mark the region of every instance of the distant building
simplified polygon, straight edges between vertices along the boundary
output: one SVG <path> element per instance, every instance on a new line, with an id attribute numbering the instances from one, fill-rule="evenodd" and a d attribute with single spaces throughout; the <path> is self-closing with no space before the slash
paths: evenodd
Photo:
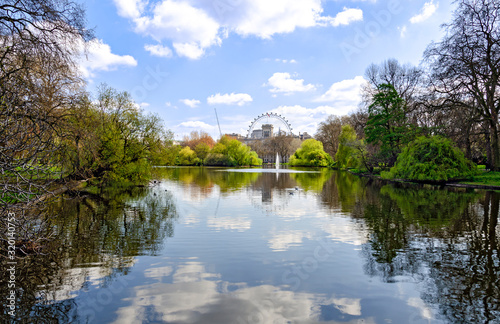
<path id="1" fill-rule="evenodd" d="M 300 140 L 305 140 L 310 139 L 313 137 L 310 135 L 306 132 L 305 132 L 301 134 L 299 132 L 299 136 Z"/>
<path id="2" fill-rule="evenodd" d="M 273 134 L 274 129 L 274 125 L 270 124 L 266 124 L 262 125 L 262 138 L 269 138 L 274 137 L 274 132 Z"/>
<path id="3" fill-rule="evenodd" d="M 251 138 L 254 139 L 261 139 L 263 138 L 262 133 L 262 129 L 256 129 L 255 131 L 254 129 L 251 135 Z"/>
<path id="4" fill-rule="evenodd" d="M 223 135 L 229 138 L 232 139 L 240 140 L 240 141 L 244 139 L 245 138 L 241 135 L 236 133 L 231 133 L 233 134 L 225 134 Z"/>

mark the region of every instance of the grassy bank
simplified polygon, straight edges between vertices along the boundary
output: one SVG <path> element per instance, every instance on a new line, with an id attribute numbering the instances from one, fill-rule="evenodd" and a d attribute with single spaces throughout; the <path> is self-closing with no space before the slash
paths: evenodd
<path id="1" fill-rule="evenodd" d="M 499 186 L 500 188 L 500 172 L 486 171 L 481 171 L 478 175 L 474 176 L 471 180 L 459 182 L 462 184 L 478 185 L 491 186 Z"/>
<path id="2" fill-rule="evenodd" d="M 478 166 L 479 173 L 471 178 L 472 179 L 457 182 L 458 184 L 466 186 L 482 186 L 493 187 L 498 186 L 500 189 L 500 172 L 489 171 L 485 170 L 484 164 Z M 367 176 L 380 179 L 380 169 L 375 169 L 373 173 L 370 173 L 366 170 L 350 169 L 349 171 L 354 174 L 362 176 Z"/>

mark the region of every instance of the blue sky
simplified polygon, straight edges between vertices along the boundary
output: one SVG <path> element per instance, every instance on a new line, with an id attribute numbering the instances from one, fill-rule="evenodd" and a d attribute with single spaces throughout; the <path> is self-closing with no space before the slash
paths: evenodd
<path id="1" fill-rule="evenodd" d="M 315 133 L 318 124 L 331 114 L 344 115 L 357 108 L 360 99 L 359 92 L 365 70 L 372 63 L 380 63 L 389 58 L 395 58 L 402 63 L 419 64 L 424 50 L 431 41 L 439 41 L 443 33 L 440 25 L 450 21 L 454 5 L 450 0 L 190 0 L 86 0 L 88 26 L 95 28 L 96 39 L 89 46 L 88 54 L 80 59 L 80 67 L 92 93 L 103 82 L 121 91 L 128 91 L 145 111 L 158 114 L 164 121 L 165 127 L 173 131 L 178 139 L 194 130 L 204 130 L 217 139 L 219 135 L 214 107 L 219 115 L 222 132 L 245 134 L 251 121 L 261 113 L 276 112 L 286 117 L 296 133 L 301 132 Z"/>

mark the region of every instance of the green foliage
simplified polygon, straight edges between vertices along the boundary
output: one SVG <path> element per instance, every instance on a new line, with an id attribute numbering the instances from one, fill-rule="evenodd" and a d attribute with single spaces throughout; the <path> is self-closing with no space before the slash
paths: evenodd
<path id="1" fill-rule="evenodd" d="M 178 165 L 189 166 L 196 165 L 200 165 L 201 161 L 197 156 L 195 152 L 188 146 L 186 146 L 180 150 L 178 157 Z"/>
<path id="2" fill-rule="evenodd" d="M 439 136 L 427 137 L 422 136 L 413 141 L 405 148 L 399 156 L 393 168 L 388 172 L 382 172 L 381 176 L 384 178 L 397 178 L 410 180 L 429 181 L 445 181 L 470 178 L 478 171 L 473 163 L 466 159 L 463 153 L 458 148 L 454 147 L 450 140 Z"/>
<path id="3" fill-rule="evenodd" d="M 203 142 L 202 142 L 197 145 L 196 146 L 194 150 L 198 158 L 203 162 L 207 156 L 210 152 L 210 147 L 207 143 Z"/>
<path id="4" fill-rule="evenodd" d="M 204 164 L 210 166 L 246 166 L 261 165 L 262 161 L 258 156 L 256 152 L 252 151 L 250 147 L 235 139 L 231 139 L 225 136 L 224 136 L 214 146 L 205 159 Z"/>
<path id="5" fill-rule="evenodd" d="M 483 171 L 479 171 L 479 173 L 472 178 L 471 181 L 466 181 L 461 183 L 476 185 L 495 186 L 500 186 L 500 172 L 490 171 L 487 172 Z"/>
<path id="6" fill-rule="evenodd" d="M 210 153 L 217 154 L 227 155 L 228 153 L 227 147 L 226 146 L 223 142 L 222 139 L 221 141 L 215 144 Z"/>
<path id="7" fill-rule="evenodd" d="M 323 191 L 325 184 L 332 176 L 334 171 L 327 169 L 322 169 L 317 173 L 290 173 L 290 177 L 295 180 L 300 187 L 306 191 L 314 191 L 320 193 Z"/>
<path id="8" fill-rule="evenodd" d="M 289 165 L 296 166 L 315 166 L 324 167 L 333 165 L 333 160 L 330 155 L 323 150 L 323 145 L 321 142 L 314 139 L 308 139 L 303 142 L 301 146 L 291 157 L 289 161 Z"/>
<path id="9" fill-rule="evenodd" d="M 388 196 L 396 203 L 403 213 L 405 218 L 409 220 L 414 224 L 425 225 L 435 230 L 439 231 L 448 226 L 451 221 L 460 217 L 473 200 L 477 200 L 480 195 L 474 192 L 455 192 L 448 190 L 429 189 L 412 187 L 398 188 L 391 185 L 382 186 L 380 193 Z"/>
<path id="10" fill-rule="evenodd" d="M 61 140 L 63 144 L 63 149 L 60 154 L 61 163 L 69 176 L 77 178 L 100 177 L 107 181 L 144 182 L 149 178 L 151 164 L 167 164 L 170 152 L 166 149 L 171 145 L 172 132 L 164 132 L 161 120 L 157 115 L 146 114 L 138 108 L 128 93 L 124 92 L 119 92 L 103 84 L 99 89 L 97 100 L 93 102 L 89 98 L 83 97 L 74 109 L 69 113 L 64 121 L 66 134 Z"/>
<path id="11" fill-rule="evenodd" d="M 209 166 L 236 166 L 236 165 L 235 161 L 229 158 L 229 156 L 223 154 L 217 153 L 209 153 L 206 158 L 204 162 L 204 165 Z"/>
<path id="12" fill-rule="evenodd" d="M 359 165 L 358 152 L 355 147 L 357 141 L 356 134 L 354 128 L 350 125 L 344 125 L 339 136 L 339 144 L 336 155 L 336 160 L 337 164 L 336 166 L 342 169 L 351 168 L 357 168 Z"/>
<path id="13" fill-rule="evenodd" d="M 167 166 L 173 166 L 177 164 L 178 163 L 179 153 L 182 148 L 180 145 L 171 145 L 165 147 L 160 151 L 160 155 L 157 155 L 158 159 L 157 163 L 154 163 L 154 165 Z"/>
<path id="14" fill-rule="evenodd" d="M 236 165 L 243 166 L 262 165 L 262 160 L 258 158 L 257 153 L 252 151 L 250 147 L 241 143 L 241 142 L 235 139 L 232 139 L 227 143 L 228 155 L 230 158 L 235 160 Z"/>
<path id="15" fill-rule="evenodd" d="M 181 167 L 177 168 L 156 168 L 154 171 L 156 178 L 165 178 L 181 182 L 185 184 L 194 184 L 204 192 L 211 192 L 216 184 L 222 193 L 226 193 L 234 191 L 250 185 L 256 182 L 259 178 L 263 176 L 261 173 L 255 172 L 214 172 L 207 168 L 196 168 Z"/>
<path id="16" fill-rule="evenodd" d="M 414 138 L 417 130 L 408 123 L 405 112 L 406 104 L 392 85 L 388 84 L 382 84 L 378 86 L 378 91 L 373 97 L 373 101 L 368 110 L 369 116 L 365 129 L 366 139 L 367 143 L 380 146 L 380 156 L 389 166 L 393 165 L 402 147 Z"/>

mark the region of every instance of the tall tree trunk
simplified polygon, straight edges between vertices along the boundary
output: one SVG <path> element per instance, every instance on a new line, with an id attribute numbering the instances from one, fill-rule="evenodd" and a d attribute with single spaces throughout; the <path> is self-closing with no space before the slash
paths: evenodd
<path id="1" fill-rule="evenodd" d="M 491 120 L 490 123 L 490 130 L 491 152 L 492 157 L 491 164 L 491 170 L 495 171 L 499 171 L 500 169 L 500 157 L 499 138 L 497 122 L 496 120 Z"/>
<path id="2" fill-rule="evenodd" d="M 486 160 L 487 158 L 486 164 L 486 168 L 490 170 L 491 170 L 492 166 L 492 147 L 490 137 L 491 139 L 489 127 L 488 125 L 486 128 L 485 126 L 485 130 L 484 134 L 486 143 Z"/>

